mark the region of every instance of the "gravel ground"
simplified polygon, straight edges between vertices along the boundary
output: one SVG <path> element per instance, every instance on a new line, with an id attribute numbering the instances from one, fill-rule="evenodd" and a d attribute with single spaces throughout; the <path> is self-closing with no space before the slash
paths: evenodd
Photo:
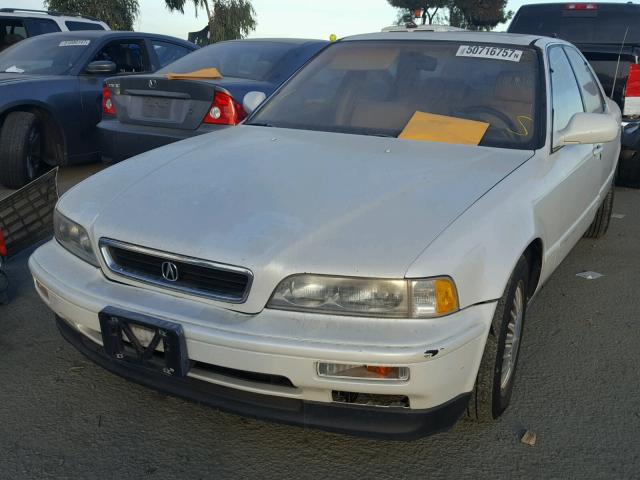
<path id="1" fill-rule="evenodd" d="M 25 254 L 10 261 L 9 272 L 13 282 L 13 303 L 0 309 L 0 462 L 0 478 L 341 478 L 603 478 L 637 478 L 640 471 L 640 370 L 638 360 L 640 344 L 638 287 L 640 283 L 640 191 L 620 189 L 617 193 L 615 212 L 626 216 L 614 219 L 609 235 L 601 241 L 581 241 L 537 298 L 528 316 L 516 387 L 510 409 L 495 423 L 480 426 L 463 420 L 451 431 L 408 443 L 369 440 L 240 418 L 158 393 L 123 380 L 88 362 L 58 335 L 51 315 L 31 288 Z M 532 447 L 519 442 L 525 428 L 537 433 L 537 444 Z M 586 280 L 575 275 L 589 269 L 606 275 L 596 280 Z"/>

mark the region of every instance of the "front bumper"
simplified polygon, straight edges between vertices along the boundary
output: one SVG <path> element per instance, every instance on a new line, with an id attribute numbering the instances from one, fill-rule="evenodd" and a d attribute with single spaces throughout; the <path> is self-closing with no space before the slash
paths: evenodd
<path id="1" fill-rule="evenodd" d="M 116 163 L 156 148 L 199 135 L 214 132 L 226 127 L 203 125 L 195 130 L 189 130 L 130 124 L 124 124 L 115 119 L 104 119 L 97 125 L 98 136 L 103 160 L 107 163 Z"/>
<path id="2" fill-rule="evenodd" d="M 395 341 L 387 346 L 370 341 L 357 344 L 327 341 L 326 316 L 266 310 L 254 315 L 239 314 L 199 301 L 181 298 L 107 280 L 99 270 L 74 257 L 53 241 L 37 250 L 28 261 L 38 293 L 59 318 L 58 323 L 63 336 L 95 362 L 120 375 L 148 386 L 239 414 L 336 431 L 387 437 L 411 438 L 448 428 L 463 414 L 469 393 L 473 388 L 495 304 L 478 305 L 441 319 L 414 321 L 398 321 L 397 328 L 405 330 L 404 345 Z M 252 373 L 285 377 L 292 383 L 288 386 L 261 382 L 194 367 L 186 378 L 172 378 L 111 360 L 103 351 L 98 315 L 107 305 L 179 323 L 183 326 L 189 358 L 198 364 Z M 405 366 L 410 368 L 410 379 L 403 382 L 383 382 L 372 380 L 333 379 L 317 376 L 317 361 Z M 372 407 L 335 401 L 334 392 L 349 392 L 370 395 L 407 396 L 410 407 Z M 345 330 L 358 329 L 383 336 L 388 329 L 387 324 L 377 332 L 379 319 L 341 318 Z M 257 324 L 274 325 L 267 331 L 258 331 Z M 449 323 L 448 331 L 437 326 Z"/>
<path id="3" fill-rule="evenodd" d="M 261 395 L 227 387 L 189 377 L 182 378 L 172 377 L 112 361 L 104 352 L 101 346 L 71 327 L 65 320 L 57 316 L 57 325 L 62 336 L 77 349 L 91 360 L 111 372 L 145 386 L 229 412 L 252 418 L 267 419 L 283 423 L 321 429 L 330 431 L 352 433 L 381 438 L 412 439 L 450 428 L 465 412 L 469 396 L 464 394 L 436 408 L 419 410 L 355 406 L 312 402 L 291 398 Z"/>

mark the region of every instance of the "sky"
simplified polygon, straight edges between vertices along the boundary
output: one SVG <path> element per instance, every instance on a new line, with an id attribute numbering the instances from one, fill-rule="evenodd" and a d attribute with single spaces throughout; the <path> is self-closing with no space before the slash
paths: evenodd
<path id="1" fill-rule="evenodd" d="M 249 36 L 254 38 L 269 37 L 287 37 L 328 39 L 331 34 L 335 34 L 340 38 L 348 35 L 378 31 L 394 22 L 397 16 L 396 10 L 390 6 L 386 0 L 252 0 L 257 14 L 257 29 Z M 185 38 L 188 32 L 200 30 L 206 25 L 206 15 L 202 10 L 197 19 L 192 5 L 187 5 L 184 15 L 170 12 L 164 7 L 164 0 L 140 0 L 141 14 L 134 28 L 139 31 L 159 33 Z M 13 7 L 42 9 L 42 0 L 0 0 L 0 8 Z M 509 0 L 508 8 L 515 11 L 524 3 L 541 3 L 554 0 Z M 505 30 L 507 25 L 500 25 L 496 30 Z"/>

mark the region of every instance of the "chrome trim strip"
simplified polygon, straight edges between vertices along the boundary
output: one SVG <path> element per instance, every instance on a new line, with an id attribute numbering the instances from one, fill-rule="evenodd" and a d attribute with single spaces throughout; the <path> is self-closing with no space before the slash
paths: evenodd
<path id="1" fill-rule="evenodd" d="M 253 282 L 253 272 L 246 268 L 204 260 L 186 256 L 160 251 L 107 238 L 100 238 L 99 247 L 105 264 L 110 271 L 116 275 L 136 280 L 141 282 L 192 295 L 231 303 L 240 304 L 246 302 Z M 138 253 L 149 255 L 168 260 L 176 261 L 214 270 L 231 272 L 246 275 L 247 283 L 242 297 L 211 293 L 203 290 L 180 286 L 170 282 L 152 278 L 138 273 L 132 272 L 120 266 L 111 255 L 108 247 L 114 247 Z"/>

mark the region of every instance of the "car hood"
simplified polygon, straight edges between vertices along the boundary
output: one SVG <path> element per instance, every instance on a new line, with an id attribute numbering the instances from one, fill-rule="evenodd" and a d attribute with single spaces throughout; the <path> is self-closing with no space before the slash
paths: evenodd
<path id="1" fill-rule="evenodd" d="M 104 237 L 175 253 L 250 268 L 254 274 L 254 284 L 248 302 L 233 309 L 251 312 L 260 311 L 277 283 L 290 274 L 308 272 L 339 275 L 402 278 L 416 257 L 454 220 L 497 183 L 532 156 L 532 152 L 309 131 L 242 126 L 184 141 L 147 153 L 102 172 L 79 185 L 59 201 L 60 212 L 88 227 L 95 242 Z"/>

